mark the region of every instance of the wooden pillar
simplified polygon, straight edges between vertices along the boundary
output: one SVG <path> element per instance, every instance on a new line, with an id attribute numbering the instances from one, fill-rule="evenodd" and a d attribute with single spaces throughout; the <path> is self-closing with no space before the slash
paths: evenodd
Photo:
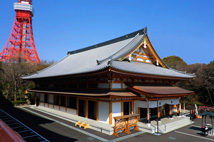
<path id="1" fill-rule="evenodd" d="M 123 102 L 121 102 L 121 116 L 125 115 L 123 113 Z"/>
<path id="2" fill-rule="evenodd" d="M 44 102 L 43 106 L 45 107 L 45 94 L 43 94 L 43 101 L 44 99 L 43 104 Z"/>
<path id="3" fill-rule="evenodd" d="M 36 107 L 37 101 L 37 97 L 36 93 L 34 93 L 35 105 Z"/>
<path id="4" fill-rule="evenodd" d="M 163 113 L 164 117 L 166 115 L 165 104 L 163 106 L 163 111 L 164 115 Z"/>
<path id="5" fill-rule="evenodd" d="M 59 111 L 60 111 L 61 99 L 61 95 L 59 95 Z"/>
<path id="6" fill-rule="evenodd" d="M 40 107 L 41 96 L 39 92 L 39 105 Z"/>
<path id="7" fill-rule="evenodd" d="M 179 115 L 181 115 L 181 102 L 179 105 Z"/>
<path id="8" fill-rule="evenodd" d="M 138 114 L 140 114 L 140 107 L 138 107 Z M 138 121 L 140 119 L 140 115 L 138 118 L 139 118 Z"/>
<path id="9" fill-rule="evenodd" d="M 85 106 L 86 104 L 85 109 L 86 109 L 85 112 L 85 118 L 88 118 L 88 100 L 86 100 Z"/>
<path id="10" fill-rule="evenodd" d="M 99 121 L 99 101 L 96 101 L 96 113 L 97 113 L 96 117 L 96 121 Z"/>
<path id="11" fill-rule="evenodd" d="M 185 111 L 185 104 L 184 102 L 183 107 L 184 113 Z"/>
<path id="12" fill-rule="evenodd" d="M 109 104 L 109 123 L 111 126 L 112 122 L 112 101 L 110 101 Z"/>
<path id="13" fill-rule="evenodd" d="M 150 117 L 149 106 L 149 102 L 147 105 L 147 123 L 150 123 Z"/>
<path id="14" fill-rule="evenodd" d="M 169 105 L 169 114 L 171 118 L 172 116 L 172 105 Z"/>
<path id="15" fill-rule="evenodd" d="M 160 107 L 158 106 L 157 108 L 158 118 L 160 118 Z"/>
<path id="16" fill-rule="evenodd" d="M 47 99 L 48 107 L 49 109 L 49 94 L 47 94 Z"/>
<path id="17" fill-rule="evenodd" d="M 112 88 L 112 81 L 109 81 L 109 86 L 111 90 Z"/>
<path id="18" fill-rule="evenodd" d="M 55 94 L 53 94 L 53 108 L 54 110 L 55 100 Z"/>
<path id="19" fill-rule="evenodd" d="M 78 116 L 79 106 L 79 98 L 76 98 L 76 116 Z"/>
<path id="20" fill-rule="evenodd" d="M 66 108 L 65 112 L 67 113 L 67 100 L 68 96 L 66 96 Z"/>
<path id="21" fill-rule="evenodd" d="M 179 114 L 179 104 L 176 105 L 177 109 L 177 114 Z"/>
<path id="22" fill-rule="evenodd" d="M 131 114 L 134 114 L 134 101 L 132 101 L 132 110 Z"/>

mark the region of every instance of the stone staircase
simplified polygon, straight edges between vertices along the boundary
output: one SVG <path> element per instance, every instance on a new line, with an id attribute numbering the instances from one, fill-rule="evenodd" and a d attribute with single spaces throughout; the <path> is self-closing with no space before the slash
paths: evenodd
<path id="1" fill-rule="evenodd" d="M 147 124 L 140 122 L 138 122 L 138 127 L 141 131 L 149 133 L 153 133 L 152 134 L 156 132 L 156 126 L 152 125 L 152 123 L 149 127 Z"/>
<path id="2" fill-rule="evenodd" d="M 162 118 L 160 122 L 159 120 L 159 132 L 164 134 L 175 130 L 180 128 L 184 127 L 193 123 L 190 119 L 190 118 L 184 115 L 182 116 L 175 117 L 171 119 L 172 118 Z M 140 122 L 138 124 L 139 129 L 142 131 L 150 133 L 155 133 L 157 130 L 157 123 L 154 119 L 152 122 L 151 120 L 151 124 L 149 127 L 147 124 Z"/>
<path id="3" fill-rule="evenodd" d="M 184 127 L 193 123 L 190 119 L 189 117 L 183 116 L 180 116 L 176 117 L 172 118 L 174 119 L 167 118 L 163 118 L 159 123 L 159 130 L 161 133 L 165 133 L 164 134 L 178 129 Z M 157 127 L 156 121 L 155 123 L 153 120 L 152 124 L 156 126 L 154 127 Z"/>

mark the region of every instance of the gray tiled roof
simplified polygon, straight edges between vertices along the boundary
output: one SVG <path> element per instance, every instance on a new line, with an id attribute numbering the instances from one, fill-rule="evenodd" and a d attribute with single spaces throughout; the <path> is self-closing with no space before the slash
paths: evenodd
<path id="1" fill-rule="evenodd" d="M 82 73 L 86 73 L 100 70 L 108 67 L 108 61 L 111 60 L 111 66 L 114 68 L 125 71 L 146 74 L 169 76 L 186 78 L 190 78 L 194 77 L 173 70 L 155 66 L 156 65 L 138 62 L 116 61 L 119 58 L 134 50 L 144 39 L 146 33 L 146 29 L 143 29 L 124 36 L 105 42 L 92 46 L 78 50 L 67 53 L 69 54 L 65 58 L 49 67 L 43 70 L 31 75 L 23 77 L 23 79 L 32 79 L 50 77 L 79 74 Z"/>
<path id="2" fill-rule="evenodd" d="M 139 62 L 133 61 L 130 62 L 126 61 L 112 61 L 112 67 L 119 70 L 124 71 L 135 73 L 145 74 L 152 75 L 166 76 L 173 77 L 189 78 L 193 78 L 195 76 L 193 75 L 184 73 L 176 70 L 165 68 L 158 66 L 156 66 L 152 64 Z"/>

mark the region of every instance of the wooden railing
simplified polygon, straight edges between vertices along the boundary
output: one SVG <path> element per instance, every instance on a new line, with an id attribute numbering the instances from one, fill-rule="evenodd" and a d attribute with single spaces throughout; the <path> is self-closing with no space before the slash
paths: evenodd
<path id="1" fill-rule="evenodd" d="M 134 129 L 135 130 L 140 131 L 137 125 L 139 114 L 135 114 L 131 115 L 127 115 L 114 117 L 115 123 L 115 127 L 113 135 L 119 137 L 118 134 L 119 133 L 123 132 L 127 134 L 131 134 L 130 130 Z"/>

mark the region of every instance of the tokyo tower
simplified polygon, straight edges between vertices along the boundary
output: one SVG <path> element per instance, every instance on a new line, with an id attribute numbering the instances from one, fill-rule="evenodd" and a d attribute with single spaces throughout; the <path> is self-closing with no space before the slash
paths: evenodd
<path id="1" fill-rule="evenodd" d="M 18 0 L 18 3 L 14 3 L 14 9 L 16 13 L 16 14 L 11 34 L 10 35 L 9 39 L 0 54 L 0 61 L 5 62 L 9 61 L 22 62 L 26 62 L 26 61 L 32 64 L 35 64 L 40 62 L 35 46 L 33 35 L 32 26 L 33 9 L 32 0 Z"/>

